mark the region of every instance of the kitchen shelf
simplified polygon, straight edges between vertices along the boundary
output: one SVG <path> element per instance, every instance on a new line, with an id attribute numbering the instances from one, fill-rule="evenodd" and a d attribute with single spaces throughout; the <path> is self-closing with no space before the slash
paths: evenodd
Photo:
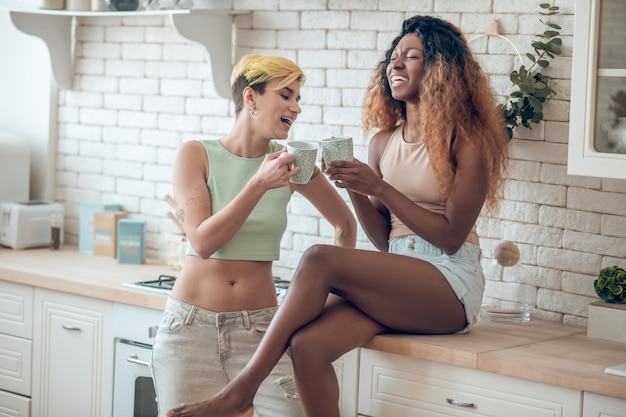
<path id="1" fill-rule="evenodd" d="M 77 11 L 34 9 L 9 9 L 10 17 L 16 28 L 24 33 L 38 37 L 43 40 L 49 51 L 53 77 L 60 86 L 67 89 L 72 88 L 72 20 L 76 17 L 124 17 L 169 16 L 173 26 L 180 35 L 189 40 L 203 45 L 209 54 L 215 88 L 220 96 L 230 99 L 230 75 L 232 68 L 232 55 L 233 41 L 232 29 L 234 15 L 250 13 L 246 11 L 201 9 L 196 10 L 182 9 L 127 11 L 123 12 L 105 11 Z"/>

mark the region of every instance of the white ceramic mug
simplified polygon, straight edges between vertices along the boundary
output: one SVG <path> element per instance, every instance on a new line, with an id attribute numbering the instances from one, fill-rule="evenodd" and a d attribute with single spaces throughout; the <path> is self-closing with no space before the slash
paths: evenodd
<path id="1" fill-rule="evenodd" d="M 298 184 L 306 184 L 310 180 L 315 168 L 316 159 L 317 159 L 318 144 L 312 142 L 300 141 L 289 141 L 287 144 L 287 153 L 292 154 L 296 157 L 294 165 L 300 168 L 300 172 L 294 176 L 290 178 L 290 182 Z"/>
<path id="2" fill-rule="evenodd" d="M 337 160 L 349 161 L 353 161 L 353 142 L 351 137 L 335 137 L 322 140 L 321 142 L 323 159 L 327 167 L 331 161 L 339 161 Z"/>

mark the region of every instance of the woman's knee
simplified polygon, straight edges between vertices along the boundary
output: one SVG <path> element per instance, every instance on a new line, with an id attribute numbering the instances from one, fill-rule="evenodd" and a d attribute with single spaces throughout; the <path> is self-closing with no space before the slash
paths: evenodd
<path id="1" fill-rule="evenodd" d="M 304 327 L 293 334 L 290 340 L 290 350 L 293 362 L 295 363 L 308 362 L 314 362 L 318 360 L 326 360 L 328 353 L 325 348 L 325 344 L 322 342 L 323 338 L 314 330 Z"/>
<path id="2" fill-rule="evenodd" d="M 328 265 L 334 260 L 339 258 L 338 251 L 339 248 L 335 246 L 322 244 L 315 244 L 308 248 L 304 253 L 301 260 L 300 265 L 306 265 L 309 267 L 323 267 Z"/>

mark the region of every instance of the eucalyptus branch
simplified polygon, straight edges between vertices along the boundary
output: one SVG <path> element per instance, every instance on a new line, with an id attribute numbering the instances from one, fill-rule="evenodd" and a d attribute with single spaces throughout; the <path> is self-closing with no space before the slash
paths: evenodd
<path id="1" fill-rule="evenodd" d="M 559 7 L 544 3 L 538 6 L 543 10 L 539 14 L 548 17 L 548 21 L 540 20 L 548 28 L 541 34 L 536 36 L 540 39 L 530 43 L 534 53 L 527 53 L 526 56 L 532 63 L 528 69 L 523 63 L 518 69 L 511 72 L 510 76 L 511 82 L 519 88 L 512 92 L 507 103 L 499 106 L 503 114 L 506 128 L 510 138 L 512 138 L 514 128 L 520 126 L 531 128 L 530 123 L 539 123 L 543 118 L 543 103 L 550 99 L 551 94 L 556 94 L 549 84 L 551 78 L 539 72 L 550 65 L 551 60 L 561 53 L 562 41 L 559 37 L 561 28 L 559 25 L 550 22 L 549 17 L 558 14 Z"/>

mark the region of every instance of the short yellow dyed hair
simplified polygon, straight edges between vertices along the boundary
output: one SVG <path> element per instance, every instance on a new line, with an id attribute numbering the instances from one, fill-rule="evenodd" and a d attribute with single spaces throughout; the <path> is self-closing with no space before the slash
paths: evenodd
<path id="1" fill-rule="evenodd" d="M 305 75 L 299 66 L 289 59 L 279 56 L 249 54 L 242 57 L 240 61 L 234 66 L 230 79 L 233 98 L 235 105 L 235 113 L 238 114 L 243 107 L 243 98 L 242 93 L 244 88 L 249 86 L 262 95 L 265 91 L 266 83 L 271 80 L 279 78 L 284 78 L 274 90 L 279 90 L 298 80 L 301 85 L 305 82 Z"/>

